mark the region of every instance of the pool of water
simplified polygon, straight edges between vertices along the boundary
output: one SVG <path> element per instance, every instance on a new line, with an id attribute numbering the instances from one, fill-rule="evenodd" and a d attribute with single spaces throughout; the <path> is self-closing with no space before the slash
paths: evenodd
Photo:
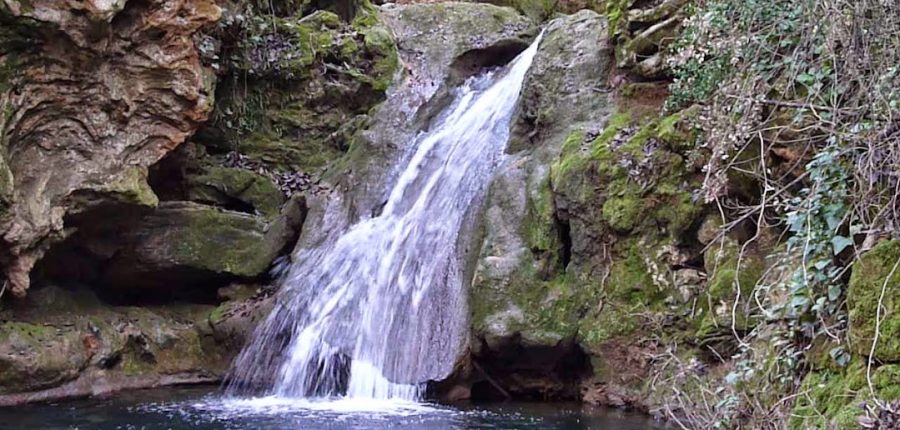
<path id="1" fill-rule="evenodd" d="M 531 429 L 550 430 L 657 430 L 663 428 L 646 417 L 614 410 L 595 409 L 568 403 L 500 403 L 484 405 L 446 405 L 354 400 L 314 401 L 291 400 L 274 398 L 226 399 L 206 388 L 180 388 L 134 391 L 108 397 L 30 405 L 0 409 L 0 429 L 87 430 L 180 430 L 189 429 L 212 430 L 310 430 L 329 429 L 469 430 L 482 429 L 505 430 Z"/>

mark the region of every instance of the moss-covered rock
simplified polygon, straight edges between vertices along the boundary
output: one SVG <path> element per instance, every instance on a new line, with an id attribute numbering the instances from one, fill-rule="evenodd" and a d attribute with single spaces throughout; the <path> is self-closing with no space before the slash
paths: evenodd
<path id="1" fill-rule="evenodd" d="M 0 325 L 0 394 L 7 394 L 17 391 L 30 391 L 50 387 L 73 379 L 86 364 L 89 358 L 82 348 L 80 336 L 69 329 L 24 322 L 5 322 Z"/>
<path id="2" fill-rule="evenodd" d="M 522 93 L 522 106 L 510 140 L 510 164 L 493 181 L 484 218 L 486 232 L 471 291 L 472 321 L 476 337 L 484 340 L 487 349 L 508 348 L 510 342 L 526 347 L 552 348 L 573 341 L 588 355 L 597 372 L 592 382 L 608 404 L 624 405 L 639 402 L 647 367 L 640 357 L 624 364 L 617 361 L 645 354 L 643 338 L 682 342 L 693 337 L 695 327 L 679 318 L 689 313 L 705 280 L 701 271 L 690 266 L 701 257 L 695 233 L 704 213 L 704 205 L 693 197 L 704 175 L 688 158 L 695 147 L 695 136 L 687 112 L 661 117 L 652 108 L 623 106 L 620 112 L 613 112 L 608 100 L 591 89 L 606 83 L 592 80 L 597 71 L 581 72 L 589 66 L 566 55 L 571 51 L 597 52 L 599 47 L 586 48 L 570 38 L 593 38 L 582 26 L 594 23 L 591 12 L 583 11 L 561 22 L 580 30 L 554 33 L 556 20 L 547 27 L 542 48 L 559 56 L 538 54 Z M 598 50 L 608 55 L 589 64 L 593 67 L 608 67 L 609 45 L 602 41 Z M 590 29 L 607 33 L 605 24 Z M 592 93 L 583 99 L 580 88 Z M 591 59 L 590 55 L 577 54 L 579 59 Z M 671 331 L 658 330 L 665 323 Z"/>
<path id="3" fill-rule="evenodd" d="M 285 210 L 284 215 L 269 223 L 260 217 L 187 202 L 163 202 L 160 207 L 120 233 L 119 248 L 103 277 L 106 283 L 121 288 L 136 290 L 147 288 L 172 290 L 180 286 L 205 283 L 207 288 L 217 286 L 212 281 L 224 276 L 252 278 L 265 272 L 273 260 L 290 245 L 302 220 L 302 214 L 295 203 Z"/>
<path id="4" fill-rule="evenodd" d="M 704 266 L 708 276 L 706 289 L 699 299 L 699 305 L 694 316 L 699 320 L 699 327 L 696 335 L 699 340 L 715 333 L 724 328 L 743 331 L 749 328 L 752 302 L 751 293 L 761 278 L 766 267 L 764 259 L 755 247 L 744 249 L 732 238 L 724 238 L 711 244 L 704 256 Z"/>
<path id="5" fill-rule="evenodd" d="M 580 144 L 573 139 L 565 140 L 571 128 L 589 121 L 591 116 L 606 111 L 605 100 L 590 89 L 603 78 L 599 72 L 609 66 L 609 49 L 602 41 L 605 36 L 605 21 L 595 13 L 583 11 L 577 14 L 552 21 L 547 27 L 544 38 L 523 86 L 520 112 L 515 120 L 509 151 L 516 153 L 492 182 L 482 223 L 486 232 L 477 263 L 470 299 L 474 332 L 490 341 L 520 336 L 523 345 L 539 347 L 553 346 L 577 336 L 580 316 L 596 305 L 596 285 L 585 277 L 567 270 L 571 259 L 583 257 L 579 251 L 572 252 L 579 244 L 570 243 L 569 225 L 559 217 L 553 171 L 548 166 L 564 146 Z"/>
<path id="6" fill-rule="evenodd" d="M 600 209 L 599 219 L 585 218 L 585 227 L 599 231 L 609 228 L 619 233 L 627 233 L 638 229 L 637 235 L 644 233 L 677 238 L 693 225 L 702 210 L 691 194 L 698 184 L 696 175 L 691 166 L 687 165 L 680 151 L 687 145 L 682 139 L 688 138 L 672 132 L 672 124 L 680 120 L 678 114 L 660 119 L 636 119 L 626 112 L 611 116 L 605 128 L 592 139 L 579 139 L 584 131 L 576 131 L 570 136 L 560 160 L 553 165 L 555 190 L 578 207 L 589 206 Z"/>
<path id="7" fill-rule="evenodd" d="M 854 264 L 847 294 L 847 303 L 849 315 L 849 333 L 851 347 L 856 354 L 865 357 L 869 355 L 875 335 L 876 322 L 878 321 L 878 306 L 882 306 L 880 314 L 881 319 L 877 345 L 874 351 L 874 356 L 877 360 L 889 362 L 900 362 L 900 301 L 894 287 L 900 284 L 900 240 L 888 240 L 880 243 L 866 253 Z"/>
<path id="8" fill-rule="evenodd" d="M 885 365 L 873 369 L 870 388 L 866 374 L 867 370 L 864 362 L 857 361 L 841 371 L 825 370 L 811 373 L 806 376 L 800 388 L 802 395 L 798 396 L 789 421 L 789 428 L 793 430 L 824 428 L 839 430 L 852 430 L 860 428 L 857 419 L 863 412 L 859 405 L 863 402 L 875 398 L 885 401 L 892 401 L 900 399 L 900 365 Z"/>
<path id="9" fill-rule="evenodd" d="M 285 199 L 284 195 L 269 178 L 244 169 L 210 166 L 197 175 L 192 175 L 187 178 L 188 187 L 186 199 L 193 201 L 219 205 L 225 207 L 232 206 L 233 202 L 252 207 L 257 212 L 269 219 L 276 217 Z"/>
<path id="10" fill-rule="evenodd" d="M 231 59 L 229 72 L 217 91 L 218 99 L 213 124 L 201 133 L 201 140 L 215 151 L 237 151 L 280 171 L 313 171 L 340 157 L 348 149 L 344 136 L 352 133 L 345 128 L 361 125 L 354 119 L 382 101 L 399 65 L 396 46 L 389 32 L 381 23 L 376 11 L 367 0 L 359 4 L 351 22 L 346 21 L 332 11 L 320 10 L 304 15 L 303 8 L 293 14 L 280 16 L 252 15 L 244 22 L 237 45 L 228 49 Z"/>
<path id="11" fill-rule="evenodd" d="M 0 405 L 32 400 L 84 395 L 114 390 L 118 387 L 152 386 L 160 383 L 162 376 L 173 382 L 179 382 L 179 375 L 197 380 L 213 380 L 224 372 L 233 351 L 220 347 L 210 338 L 205 317 L 213 307 L 208 305 L 176 305 L 149 307 L 117 307 L 103 304 L 87 289 L 64 289 L 53 285 L 34 290 L 22 307 L 0 311 Z"/>

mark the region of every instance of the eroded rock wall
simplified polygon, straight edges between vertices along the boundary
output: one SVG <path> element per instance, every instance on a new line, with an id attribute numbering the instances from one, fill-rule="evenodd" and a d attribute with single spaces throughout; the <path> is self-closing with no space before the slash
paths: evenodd
<path id="1" fill-rule="evenodd" d="M 147 168 L 188 138 L 208 116 L 212 106 L 212 74 L 202 63 L 193 39 L 200 29 L 217 21 L 221 12 L 213 1 L 116 1 L 112 2 L 6 1 L 0 4 L 0 44 L 3 54 L 3 115 L 2 128 L 4 208 L 0 218 L 4 230 L 0 255 L 11 294 L 22 297 L 29 287 L 29 271 L 52 243 L 66 236 L 65 216 L 87 211 L 99 205 L 120 203 L 148 207 L 157 205 L 157 198 L 146 182 Z"/>

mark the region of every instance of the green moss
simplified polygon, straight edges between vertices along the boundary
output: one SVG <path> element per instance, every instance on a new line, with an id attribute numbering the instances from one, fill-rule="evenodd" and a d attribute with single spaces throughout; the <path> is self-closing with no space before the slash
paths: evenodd
<path id="1" fill-rule="evenodd" d="M 662 311 L 666 292 L 654 283 L 651 274 L 651 270 L 647 265 L 645 251 L 655 248 L 634 238 L 616 244 L 616 253 L 618 257 L 614 259 L 603 289 L 599 294 L 599 301 L 603 308 L 587 315 L 581 322 L 581 336 L 583 344 L 590 348 L 594 348 L 612 339 L 630 336 L 641 327 L 638 315 Z"/>
<path id="2" fill-rule="evenodd" d="M 0 342 L 6 342 L 13 337 L 30 344 L 38 344 L 43 340 L 47 339 L 55 335 L 55 328 L 48 326 L 22 322 L 11 321 L 0 324 Z"/>
<path id="3" fill-rule="evenodd" d="M 113 180 L 97 188 L 110 192 L 124 201 L 133 204 L 150 207 L 156 207 L 160 201 L 147 182 L 147 168 L 135 166 L 125 170 Z"/>
<path id="4" fill-rule="evenodd" d="M 235 200 L 251 206 L 257 211 L 270 219 L 277 216 L 284 201 L 284 195 L 269 178 L 244 169 L 209 166 L 199 175 L 188 177 L 188 198 L 193 201 L 225 205 Z"/>
<path id="5" fill-rule="evenodd" d="M 615 137 L 626 127 L 632 123 L 632 119 L 631 114 L 624 112 L 617 112 L 611 116 L 602 132 L 593 142 L 592 147 L 593 149 L 592 154 L 595 159 L 601 160 L 605 160 L 605 156 L 610 153 L 610 145 Z"/>
<path id="6" fill-rule="evenodd" d="M 660 251 L 666 247 L 677 246 L 693 239 L 686 236 L 703 212 L 703 205 L 693 199 L 693 191 L 700 186 L 702 175 L 686 165 L 681 152 L 689 146 L 672 144 L 682 138 L 680 117 L 636 117 L 629 112 L 618 112 L 610 117 L 605 128 L 587 144 L 582 131 L 571 132 L 564 144 L 561 157 L 553 166 L 553 190 L 565 199 L 569 211 L 577 214 L 581 235 L 602 240 L 605 245 L 602 252 L 609 254 L 608 271 L 587 283 L 593 283 L 596 296 L 579 322 L 578 335 L 586 347 L 596 348 L 608 341 L 627 338 L 642 330 L 641 315 L 671 313 L 667 300 L 675 294 L 670 287 L 670 263 Z M 724 271 L 718 281 L 720 286 L 733 284 Z M 676 336 L 688 337 L 693 335 L 692 328 Z M 741 280 L 754 276 L 747 273 Z"/>
<path id="7" fill-rule="evenodd" d="M 635 121 L 628 113 L 618 113 L 611 118 L 603 132 L 593 141 L 590 159 L 606 185 L 607 197 L 603 205 L 602 213 L 603 221 L 616 231 L 623 232 L 631 231 L 648 220 L 665 227 L 672 236 L 678 236 L 692 225 L 702 209 L 692 198 L 691 190 L 696 186 L 697 178 L 691 176 L 680 155 L 657 146 L 664 136 L 671 138 L 673 126 L 679 120 L 668 117 L 661 120 L 647 119 Z M 585 162 L 582 157 L 580 165 L 565 158 L 573 155 L 564 155 L 564 163 L 558 168 L 560 177 L 569 171 L 582 167 Z M 636 168 L 638 173 L 633 177 Z"/>
<path id="8" fill-rule="evenodd" d="M 621 245 L 620 257 L 614 262 L 610 271 L 608 296 L 625 302 L 643 304 L 647 304 L 656 298 L 656 290 L 645 261 L 642 257 L 641 246 L 635 239 Z"/>
<path id="9" fill-rule="evenodd" d="M 900 302 L 893 289 L 896 285 L 900 285 L 900 268 L 894 270 L 891 278 L 887 279 L 900 259 L 900 240 L 888 240 L 877 244 L 874 248 L 862 255 L 853 267 L 847 295 L 850 341 L 853 351 L 862 356 L 868 356 L 875 334 L 875 325 L 877 318 L 877 310 L 882 289 L 886 285 L 887 289 L 882 302 L 880 332 L 874 356 L 879 360 L 893 362 L 900 361 Z"/>
<path id="10" fill-rule="evenodd" d="M 358 4 L 357 13 L 351 23 L 344 22 L 333 12 L 321 10 L 306 16 L 290 15 L 285 17 L 255 16 L 250 18 L 242 41 L 236 49 L 233 64 L 234 73 L 220 85 L 213 121 L 219 132 L 206 144 L 223 146 L 223 150 L 236 150 L 279 171 L 314 171 L 341 157 L 347 145 L 341 140 L 342 130 L 382 100 L 399 67 L 397 47 L 390 33 L 379 20 L 375 9 L 367 0 Z"/>
<path id="11" fill-rule="evenodd" d="M 280 244 L 264 235 L 267 226 L 257 218 L 231 212 L 223 212 L 210 207 L 198 205 L 189 205 L 175 211 L 168 209 L 159 214 L 166 224 L 156 231 L 154 241 L 164 242 L 165 246 L 155 251 L 169 254 L 169 259 L 178 264 L 218 272 L 230 273 L 234 275 L 252 277 L 264 272 L 279 250 Z"/>
<path id="12" fill-rule="evenodd" d="M 549 179 L 541 184 L 539 188 L 530 194 L 526 204 L 526 215 L 523 221 L 523 235 L 530 249 L 556 252 L 560 246 L 558 233 L 556 229 L 554 217 L 556 213 Z"/>
<path id="13" fill-rule="evenodd" d="M 220 323 L 231 309 L 233 302 L 225 302 L 216 307 L 209 315 L 208 319 L 210 323 L 214 325 Z"/>
<path id="14" fill-rule="evenodd" d="M 644 203 L 640 194 L 632 191 L 624 191 L 620 194 L 611 196 L 607 199 L 602 208 L 603 219 L 614 229 L 621 232 L 629 232 L 640 221 L 644 208 Z"/>
<path id="15" fill-rule="evenodd" d="M 735 324 L 738 330 L 746 328 L 750 322 L 747 312 L 743 311 L 745 305 L 750 302 L 753 289 L 761 278 L 766 268 L 764 258 L 750 251 L 741 257 L 741 246 L 733 240 L 726 238 L 721 242 L 713 244 L 705 254 L 705 267 L 708 274 L 707 288 L 699 304 L 698 310 L 699 316 L 696 337 L 700 339 L 717 332 L 718 328 Z M 738 311 L 732 316 L 732 309 L 740 291 Z M 717 308 L 724 308 L 728 310 L 727 315 L 716 315 Z"/>
<path id="16" fill-rule="evenodd" d="M 789 428 L 798 430 L 812 428 L 847 429 L 858 429 L 857 417 L 863 413 L 858 404 L 872 399 L 866 375 L 865 362 L 857 361 L 842 371 L 825 370 L 808 374 L 800 387 L 800 392 L 804 395 L 798 396 L 789 421 Z M 872 375 L 872 388 L 877 398 L 884 401 L 892 401 L 900 399 L 900 365 L 887 365 L 876 368 Z"/>
<path id="17" fill-rule="evenodd" d="M 616 40 L 621 32 L 625 30 L 625 25 L 627 21 L 627 10 L 635 0 L 606 0 L 606 14 L 609 24 L 609 39 Z"/>
<path id="18" fill-rule="evenodd" d="M 697 131 L 692 124 L 694 117 L 700 112 L 697 106 L 678 112 L 663 118 L 659 122 L 657 134 L 658 138 L 664 142 L 670 147 L 676 150 L 683 150 L 692 148 L 697 138 Z"/>
<path id="19" fill-rule="evenodd" d="M 539 264 L 525 257 L 521 262 L 519 267 L 505 284 L 497 284 L 484 280 L 473 282 L 472 293 L 473 299 L 470 303 L 473 328 L 476 333 L 488 332 L 488 326 L 499 310 L 513 308 L 521 312 L 521 318 L 506 322 L 508 334 L 519 333 L 526 344 L 545 345 L 554 345 L 565 339 L 572 339 L 577 336 L 579 328 L 579 316 L 595 305 L 599 290 L 595 284 L 564 273 L 557 273 L 549 276 L 540 273 Z"/>
<path id="20" fill-rule="evenodd" d="M 571 132 L 567 137 L 563 144 L 561 151 L 561 158 L 551 166 L 552 178 L 553 183 L 558 184 L 564 181 L 569 174 L 582 169 L 587 160 L 583 152 L 582 148 L 585 138 L 585 131 L 578 129 Z"/>

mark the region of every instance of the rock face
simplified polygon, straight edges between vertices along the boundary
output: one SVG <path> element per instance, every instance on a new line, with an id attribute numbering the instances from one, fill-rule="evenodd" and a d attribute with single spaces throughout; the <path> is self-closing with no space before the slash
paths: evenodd
<path id="1" fill-rule="evenodd" d="M 493 182 L 479 229 L 483 232 L 470 291 L 473 366 L 461 365 L 458 385 L 471 387 L 472 396 L 507 396 L 581 398 L 592 403 L 649 408 L 654 400 L 648 398 L 645 382 L 660 343 L 646 339 L 671 338 L 728 356 L 734 345 L 721 341 L 724 330 L 745 330 L 745 320 L 732 321 L 732 306 L 748 306 L 748 292 L 765 269 L 758 246 L 743 250 L 735 238 L 712 237 L 699 231 L 707 211 L 694 195 L 703 177 L 696 160 L 700 157 L 689 121 L 694 110 L 665 116 L 658 113 L 663 100 L 654 84 L 643 83 L 623 88 L 610 88 L 616 74 L 608 19 L 587 10 L 551 21 L 545 29 L 545 39 L 527 80 L 509 148 L 510 156 Z M 662 330 L 669 323 L 679 328 Z"/>
<path id="2" fill-rule="evenodd" d="M 0 405 L 102 393 L 122 388 L 215 381 L 226 368 L 229 354 L 213 341 L 209 318 L 213 305 L 186 305 L 162 307 L 111 307 L 102 303 L 89 290 L 70 290 L 49 286 L 37 290 L 15 309 L 6 309 L 0 315 L 0 381 Z"/>
<path id="3" fill-rule="evenodd" d="M 532 22 L 511 9 L 484 4 L 456 3 L 433 3 L 435 4 L 385 5 L 379 9 L 380 16 L 394 36 L 401 66 L 395 82 L 383 103 L 371 111 L 365 125 L 350 135 L 347 141 L 347 151 L 322 174 L 322 182 L 327 184 L 328 192 L 308 197 L 310 210 L 298 247 L 312 246 L 347 227 L 350 223 L 378 212 L 398 172 L 391 169 L 397 160 L 409 155 L 408 146 L 418 131 L 427 128 L 430 121 L 447 100 L 449 88 L 482 66 L 501 64 L 526 48 L 531 37 L 536 36 L 536 28 Z"/>
<path id="4" fill-rule="evenodd" d="M 3 108 L 0 123 L 0 184 L 0 220 L 4 232 L 0 249 L 0 263 L 5 268 L 12 295 L 23 296 L 29 285 L 28 273 L 50 244 L 64 236 L 65 216 L 113 202 L 152 207 L 158 200 L 146 183 L 147 168 L 185 140 L 209 115 L 212 105 L 211 70 L 203 66 L 193 38 L 200 29 L 218 20 L 220 12 L 214 2 L 206 0 L 175 0 L 88 2 L 39 0 L 35 1 L 5 1 L 0 7 L 0 47 L 3 71 L 0 75 L 0 104 Z"/>
<path id="5" fill-rule="evenodd" d="M 475 339 L 472 346 L 476 361 L 517 349 L 531 351 L 536 356 L 531 365 L 520 363 L 507 372 L 491 360 L 483 364 L 487 372 L 496 371 L 501 384 L 514 393 L 537 396 L 567 394 L 573 396 L 571 384 L 579 378 L 578 369 L 570 369 L 567 381 L 542 386 L 539 382 L 573 354 L 576 330 L 569 319 L 578 313 L 566 307 L 582 305 L 568 297 L 580 287 L 566 284 L 567 267 L 573 258 L 581 258 L 583 254 L 573 255 L 569 225 L 559 219 L 551 186 L 552 176 L 551 163 L 561 155 L 567 135 L 576 128 L 599 127 L 611 111 L 608 98 L 602 92 L 610 65 L 611 49 L 607 42 L 607 24 L 604 18 L 590 11 L 581 12 L 552 21 L 545 30 L 545 35 L 523 89 L 521 105 L 509 149 L 512 153 L 492 183 L 482 222 L 484 233 L 475 270 L 470 298 Z M 521 383 L 531 377 L 532 383 Z"/>

